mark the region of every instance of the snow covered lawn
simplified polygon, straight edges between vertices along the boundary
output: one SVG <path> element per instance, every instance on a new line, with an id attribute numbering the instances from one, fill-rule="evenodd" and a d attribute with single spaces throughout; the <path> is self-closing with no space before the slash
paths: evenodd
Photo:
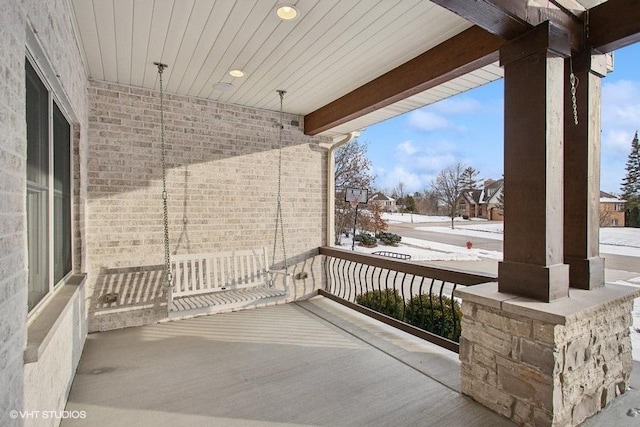
<path id="1" fill-rule="evenodd" d="M 392 246 L 380 245 L 372 248 L 356 245 L 354 251 L 362 253 L 371 253 L 379 251 L 387 251 L 410 255 L 412 261 L 478 261 L 480 257 L 489 258 L 499 256 L 501 260 L 502 254 L 497 252 L 471 249 L 473 250 L 469 250 L 461 247 L 423 240 L 403 237 L 401 243 L 397 247 Z M 352 238 L 342 237 L 340 248 L 345 249 L 351 249 L 352 245 Z"/>
<path id="2" fill-rule="evenodd" d="M 383 213 L 382 218 L 391 224 L 404 223 L 424 223 L 451 222 L 451 218 L 447 216 L 430 216 L 417 214 L 403 213 L 405 214 L 395 213 Z M 474 218 L 470 220 L 466 220 L 461 217 L 454 218 L 454 222 L 467 222 L 472 221 L 477 222 L 487 221 L 484 219 Z"/>

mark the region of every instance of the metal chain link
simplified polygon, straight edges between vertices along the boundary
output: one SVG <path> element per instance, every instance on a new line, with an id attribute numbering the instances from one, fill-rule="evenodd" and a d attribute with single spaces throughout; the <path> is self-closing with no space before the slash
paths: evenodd
<path id="1" fill-rule="evenodd" d="M 168 213 L 167 197 L 166 174 L 166 149 L 165 136 L 164 113 L 164 104 L 163 83 L 162 74 L 167 65 L 161 63 L 155 62 L 158 68 L 160 92 L 160 104 L 161 138 L 161 152 L 162 174 L 162 189 L 163 211 L 164 250 L 164 257 L 167 282 L 167 287 L 172 287 L 172 276 L 170 259 L 169 236 Z"/>
<path id="2" fill-rule="evenodd" d="M 572 107 L 574 120 L 574 124 L 578 126 L 578 120 L 577 101 L 576 97 L 577 87 L 579 83 L 579 80 L 573 72 L 572 64 L 572 60 L 570 58 L 570 64 L 571 70 L 569 78 L 571 87 L 570 91 L 571 95 Z"/>
<path id="3" fill-rule="evenodd" d="M 275 223 L 274 241 L 272 255 L 272 265 L 276 264 L 275 263 L 278 233 L 278 229 L 280 226 L 281 236 L 281 241 L 284 260 L 284 269 L 285 273 L 288 273 L 287 257 L 286 252 L 284 231 L 282 211 L 281 195 L 282 155 L 282 134 L 284 126 L 283 125 L 283 98 L 286 91 L 282 90 L 277 90 L 280 97 L 280 114 L 279 137 L 278 136 L 279 144 L 278 173 L 277 194 L 277 202 Z"/>

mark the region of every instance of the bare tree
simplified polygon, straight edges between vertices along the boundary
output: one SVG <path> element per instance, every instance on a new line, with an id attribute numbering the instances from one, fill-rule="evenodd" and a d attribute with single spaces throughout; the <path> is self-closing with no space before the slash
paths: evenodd
<path id="1" fill-rule="evenodd" d="M 448 214 L 451 218 L 451 227 L 454 228 L 454 218 L 456 215 L 456 210 L 458 197 L 462 189 L 462 176 L 467 166 L 459 162 L 457 162 L 441 170 L 431 184 L 434 193 L 442 204 L 447 208 Z"/>
<path id="2" fill-rule="evenodd" d="M 396 200 L 397 206 L 399 207 L 401 214 L 403 214 L 405 210 L 405 192 L 406 188 L 404 183 L 400 181 L 393 189 L 392 195 Z"/>
<path id="3" fill-rule="evenodd" d="M 615 213 L 613 206 L 609 203 L 601 203 L 600 205 L 599 226 L 602 227 L 610 226 Z"/>
<path id="4" fill-rule="evenodd" d="M 416 194 L 414 195 L 416 207 L 417 212 L 429 215 L 439 215 L 439 203 L 437 195 L 434 193 L 433 189 L 429 188 L 420 193 L 416 192 Z"/>
<path id="5" fill-rule="evenodd" d="M 340 245 L 341 234 L 347 230 L 352 226 L 354 219 L 354 210 L 349 204 L 344 201 L 344 196 L 346 188 L 354 188 L 371 189 L 374 178 L 371 172 L 371 163 L 367 155 L 368 143 L 355 140 L 335 151 L 335 170 L 334 168 L 336 188 L 334 241 L 336 245 Z"/>
<path id="6" fill-rule="evenodd" d="M 346 188 L 362 188 L 371 189 L 374 177 L 371 173 L 371 163 L 367 155 L 368 143 L 355 140 L 335 151 L 335 184 L 337 190 L 342 191 Z"/>

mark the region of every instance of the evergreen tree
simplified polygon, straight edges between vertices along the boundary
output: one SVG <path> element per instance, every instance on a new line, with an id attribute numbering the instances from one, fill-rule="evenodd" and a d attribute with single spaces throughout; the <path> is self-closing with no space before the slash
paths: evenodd
<path id="1" fill-rule="evenodd" d="M 625 168 L 626 174 L 621 186 L 622 196 L 626 201 L 625 208 L 626 209 L 625 216 L 626 216 L 625 225 L 632 227 L 640 227 L 640 145 L 638 137 L 638 132 L 636 131 L 634 138 L 631 144 L 632 146 Z"/>
<path id="2" fill-rule="evenodd" d="M 479 171 L 468 165 L 464 170 L 460 178 L 461 189 L 478 189 L 478 181 L 480 180 L 478 177 Z"/>
<path id="3" fill-rule="evenodd" d="M 404 198 L 404 203 L 406 212 L 416 213 L 416 206 L 415 199 L 413 196 L 409 195 Z"/>
<path id="4" fill-rule="evenodd" d="M 501 214 L 504 215 L 505 208 L 504 205 L 504 184 L 505 186 L 504 179 L 504 174 L 503 176 L 503 180 L 502 189 L 500 193 L 497 198 L 497 207 Z"/>

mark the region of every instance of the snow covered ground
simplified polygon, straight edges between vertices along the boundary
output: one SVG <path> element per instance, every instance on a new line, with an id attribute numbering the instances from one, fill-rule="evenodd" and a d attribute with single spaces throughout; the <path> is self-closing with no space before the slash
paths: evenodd
<path id="1" fill-rule="evenodd" d="M 430 216 L 417 214 L 403 213 L 405 214 L 395 213 L 383 213 L 382 218 L 391 224 L 404 223 L 424 223 L 451 222 L 451 218 L 446 216 Z M 474 218 L 466 220 L 461 217 L 454 218 L 454 222 L 486 222 L 486 219 Z"/>
<path id="2" fill-rule="evenodd" d="M 412 261 L 478 261 L 480 257 L 489 258 L 500 257 L 494 259 L 502 259 L 502 254 L 498 252 L 471 249 L 471 250 L 457 246 L 417 239 L 403 237 L 401 243 L 397 246 L 392 246 L 378 245 L 377 247 L 371 248 L 356 245 L 354 249 L 356 252 L 367 253 L 372 253 L 378 251 L 387 251 L 400 253 L 410 255 Z M 352 245 L 352 238 L 342 237 L 342 249 L 350 249 Z"/>
<path id="3" fill-rule="evenodd" d="M 600 228 L 600 252 L 611 254 L 640 257 L 640 229 L 636 228 L 612 227 Z M 470 223 L 464 224 L 458 223 L 455 229 L 443 226 L 416 227 L 417 230 L 462 235 L 470 238 L 477 237 L 499 240 L 503 240 L 503 223 L 476 222 Z"/>
<path id="4" fill-rule="evenodd" d="M 357 247 L 358 251 L 370 253 L 379 250 L 388 250 L 410 254 L 414 260 L 439 260 L 443 261 L 462 260 L 475 260 L 479 258 L 502 259 L 502 254 L 498 252 L 473 249 L 469 250 L 465 248 L 417 239 L 403 238 L 402 242 L 398 248 L 387 248 L 383 246 L 376 248 L 365 248 Z M 604 253 L 640 257 L 640 229 L 636 228 L 612 227 L 600 228 L 600 251 Z M 474 237 L 503 240 L 503 222 L 490 222 L 480 219 L 472 221 L 459 218 L 453 219 L 456 224 L 454 229 L 448 226 L 420 226 L 415 228 L 416 230 L 461 235 L 469 238 L 472 243 Z M 396 214 L 384 213 L 383 218 L 392 224 L 403 223 L 425 224 L 434 223 L 450 222 L 450 217 L 403 214 Z M 343 239 L 343 246 L 351 246 L 351 239 Z"/>

